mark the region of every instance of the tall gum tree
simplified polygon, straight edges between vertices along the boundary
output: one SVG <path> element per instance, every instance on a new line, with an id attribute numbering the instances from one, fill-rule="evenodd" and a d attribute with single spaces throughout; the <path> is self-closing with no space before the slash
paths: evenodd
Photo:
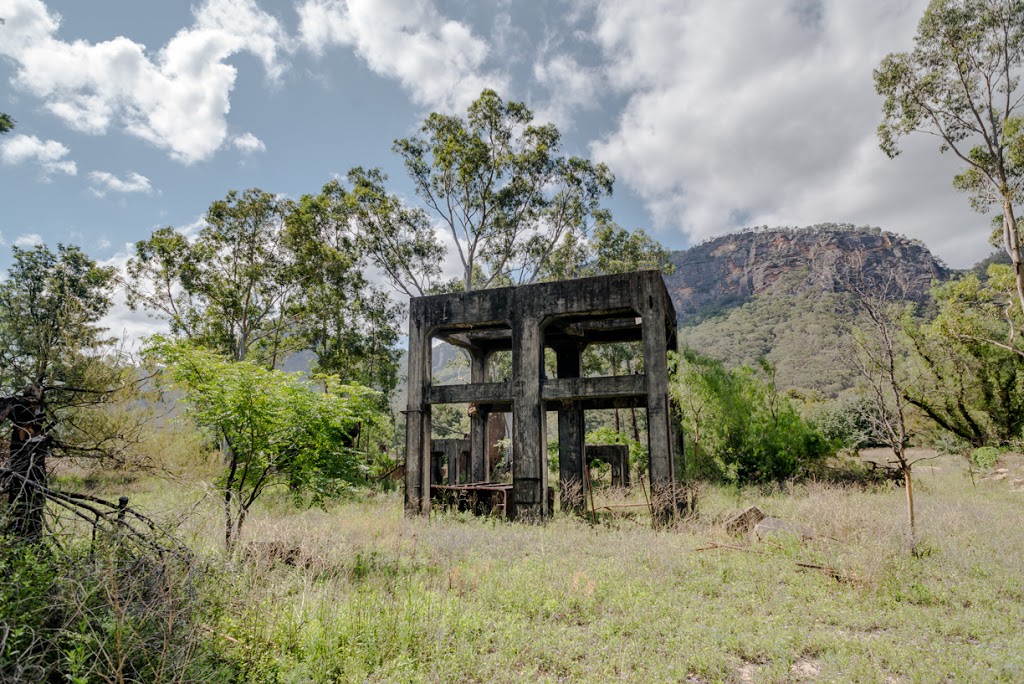
<path id="1" fill-rule="evenodd" d="M 892 158 L 899 154 L 899 138 L 913 132 L 924 132 L 940 138 L 940 152 L 952 151 L 965 166 L 953 180 L 954 187 L 968 194 L 973 208 L 986 213 L 994 206 L 1001 208 L 996 239 L 1012 260 L 1018 302 L 1024 312 L 1024 259 L 1019 215 L 1024 196 L 1024 89 L 1020 88 L 1024 57 L 1024 0 L 932 0 L 920 21 L 913 51 L 888 54 L 874 73 L 876 91 L 884 97 L 883 120 L 877 131 L 883 151 Z"/>
<path id="2" fill-rule="evenodd" d="M 467 290 L 533 282 L 541 277 L 551 256 L 564 242 L 587 232 L 602 198 L 611 194 L 614 178 L 605 165 L 560 153 L 561 134 L 553 124 L 534 125 L 532 112 L 522 103 L 504 101 L 492 90 L 486 90 L 470 106 L 465 117 L 433 113 L 424 121 L 417 136 L 396 141 L 393 148 L 401 157 L 428 216 L 434 217 L 450 235 L 462 267 L 461 283 L 453 285 Z M 394 250 L 394 245 L 380 244 L 384 248 Z"/>
<path id="3" fill-rule="evenodd" d="M 240 194 L 232 190 L 224 199 L 212 203 L 205 216 L 206 225 L 194 239 L 171 227 L 155 230 L 150 239 L 137 242 L 135 254 L 128 262 L 127 298 L 130 306 L 145 308 L 167 319 L 173 334 L 221 352 L 237 361 L 250 359 L 273 368 L 294 343 L 286 334 L 291 323 L 290 315 L 301 290 L 291 276 L 295 256 L 281 244 L 280 238 L 288 205 L 274 195 L 254 188 Z"/>

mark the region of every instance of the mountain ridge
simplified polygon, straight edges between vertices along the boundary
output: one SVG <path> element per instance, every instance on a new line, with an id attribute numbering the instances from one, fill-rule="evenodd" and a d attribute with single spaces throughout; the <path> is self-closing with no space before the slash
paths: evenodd
<path id="1" fill-rule="evenodd" d="M 740 305 L 784 282 L 794 294 L 808 290 L 847 292 L 851 270 L 872 282 L 881 283 L 892 276 L 905 284 L 908 297 L 916 301 L 928 300 L 932 282 L 946 280 L 958 272 L 933 255 L 923 242 L 875 227 L 828 223 L 804 227 L 753 228 L 712 238 L 685 250 L 671 251 L 669 258 L 676 270 L 664 278 L 681 323 L 696 321 Z M 803 274 L 797 283 L 792 274 Z"/>

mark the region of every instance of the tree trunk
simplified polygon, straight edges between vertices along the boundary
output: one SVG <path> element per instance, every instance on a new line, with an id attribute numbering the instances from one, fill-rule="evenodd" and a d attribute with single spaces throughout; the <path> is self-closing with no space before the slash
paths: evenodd
<path id="1" fill-rule="evenodd" d="M 911 470 L 910 466 L 904 466 L 902 469 L 905 482 L 907 508 L 911 542 L 912 547 L 916 545 L 915 517 L 913 495 L 913 488 Z"/>
<path id="2" fill-rule="evenodd" d="M 30 386 L 14 402 L 8 417 L 12 422 L 9 467 L 13 474 L 7 478 L 6 488 L 11 511 L 10 530 L 16 537 L 29 541 L 37 541 L 42 538 L 44 527 L 45 497 L 40 488 L 47 485 L 46 460 L 50 439 L 44 434 L 45 424 L 43 393 L 42 388 Z"/>
<path id="3" fill-rule="evenodd" d="M 234 538 L 233 537 L 233 522 L 231 508 L 231 500 L 232 498 L 230 490 L 225 490 L 224 495 L 225 527 L 225 547 L 229 554 L 232 551 Z"/>
<path id="4" fill-rule="evenodd" d="M 638 443 L 640 442 L 640 436 L 638 426 L 637 415 L 635 407 L 631 407 L 631 420 L 633 436 L 633 440 Z"/>
<path id="5" fill-rule="evenodd" d="M 1014 269 L 1016 288 L 1022 312 L 1024 312 L 1024 256 L 1021 249 L 1020 236 L 1015 215 L 1013 211 L 1012 202 L 1004 201 L 1004 247 L 1010 258 Z"/>

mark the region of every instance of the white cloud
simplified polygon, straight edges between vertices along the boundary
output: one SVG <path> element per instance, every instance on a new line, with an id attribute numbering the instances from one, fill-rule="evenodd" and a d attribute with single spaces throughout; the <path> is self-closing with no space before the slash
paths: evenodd
<path id="1" fill-rule="evenodd" d="M 33 233 L 27 233 L 17 237 L 13 243 L 16 248 L 28 249 L 43 244 L 44 242 L 43 238 L 39 234 Z"/>
<path id="2" fill-rule="evenodd" d="M 264 152 L 266 149 L 264 142 L 250 132 L 236 136 L 232 139 L 232 143 L 236 149 L 240 150 L 243 154 L 252 154 L 258 152 Z"/>
<path id="3" fill-rule="evenodd" d="M 91 171 L 88 176 L 94 185 L 91 189 L 96 196 L 103 197 L 109 192 L 122 193 L 150 193 L 152 189 L 149 179 L 135 172 L 131 172 L 123 179 L 111 173 L 102 171 Z"/>
<path id="4" fill-rule="evenodd" d="M 300 20 L 299 31 L 302 43 L 315 54 L 321 55 L 329 46 L 351 46 L 375 73 L 398 80 L 409 93 L 416 104 L 443 111 L 461 111 L 488 86 L 504 92 L 508 78 L 502 74 L 483 72 L 488 50 L 486 42 L 474 34 L 470 25 L 444 18 L 430 0 L 306 0 L 298 8 Z"/>
<path id="5" fill-rule="evenodd" d="M 872 224 L 926 240 L 940 254 L 959 266 L 987 253 L 985 218 L 971 213 L 965 198 L 952 191 L 953 160 L 939 157 L 933 140 L 907 140 L 906 153 L 894 163 L 878 151 L 875 130 L 881 116 L 880 100 L 873 89 L 872 70 L 887 52 L 909 49 L 926 0 L 888 1 L 803 0 L 752 4 L 743 0 L 700 0 L 683 4 L 670 0 L 639 4 L 597 0 L 594 37 L 605 54 L 608 81 L 629 98 L 614 130 L 592 145 L 592 152 L 645 200 L 661 230 L 679 230 L 697 240 L 745 225 L 800 225 L 832 220 Z"/>
<path id="6" fill-rule="evenodd" d="M 44 141 L 33 135 L 18 134 L 0 143 L 0 156 L 5 164 L 14 165 L 29 161 L 36 161 L 43 169 L 46 174 L 58 172 L 73 176 L 77 174 L 77 166 L 74 161 L 63 159 L 71 152 L 66 146 L 54 140 L 48 140 Z"/>
<path id="7" fill-rule="evenodd" d="M 105 327 L 114 335 L 126 342 L 129 350 L 138 351 L 144 338 L 157 333 L 168 334 L 169 326 L 166 319 L 143 310 L 134 311 L 128 306 L 123 288 L 118 288 L 114 294 L 112 307 L 99 323 Z M 128 243 L 109 259 L 97 261 L 100 266 L 115 268 L 122 278 L 127 277 L 127 262 L 134 253 L 134 244 Z"/>
<path id="8" fill-rule="evenodd" d="M 598 69 L 581 65 L 571 54 L 556 54 L 536 60 L 533 67 L 533 75 L 536 82 L 547 89 L 549 97 L 544 107 L 537 112 L 537 120 L 546 122 L 551 121 L 566 128 L 571 122 L 571 114 L 576 108 L 592 109 L 598 101 L 598 90 L 602 81 L 602 75 Z"/>
<path id="9" fill-rule="evenodd" d="M 207 159 L 224 144 L 227 134 L 226 116 L 237 70 L 224 60 L 243 51 L 258 56 L 271 80 L 279 77 L 284 69 L 278 53 L 287 49 L 288 39 L 277 19 L 259 9 L 253 0 L 209 0 L 194 10 L 194 25 L 179 31 L 166 45 L 150 54 L 143 45 L 122 36 L 94 44 L 83 40 L 68 42 L 55 38 L 61 18 L 48 10 L 41 0 L 0 0 L 0 12 L 7 21 L 0 28 L 0 53 L 17 64 L 13 85 L 44 100 L 46 108 L 76 130 L 99 135 L 114 125 L 165 150 L 175 159 L 188 164 Z"/>

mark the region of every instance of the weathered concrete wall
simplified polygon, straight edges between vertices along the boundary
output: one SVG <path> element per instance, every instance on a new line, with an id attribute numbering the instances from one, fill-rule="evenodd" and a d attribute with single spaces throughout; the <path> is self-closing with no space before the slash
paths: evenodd
<path id="1" fill-rule="evenodd" d="M 499 289 L 415 298 L 410 302 L 409 397 L 407 415 L 406 507 L 409 513 L 429 514 L 430 458 L 430 405 L 437 403 L 467 403 L 471 404 L 470 466 L 474 481 L 487 480 L 488 417 L 495 412 L 512 410 L 513 479 L 512 510 L 518 519 L 541 519 L 552 513 L 547 494 L 546 411 L 555 409 L 559 415 L 560 490 L 564 508 L 582 510 L 584 498 L 583 410 L 622 406 L 647 407 L 652 494 L 658 519 L 664 517 L 674 509 L 674 429 L 668 398 L 667 351 L 676 345 L 675 313 L 659 272 L 647 271 Z M 606 378 L 581 378 L 580 355 L 587 344 L 630 340 L 643 342 L 645 374 Z M 471 383 L 463 385 L 431 386 L 429 343 L 434 336 L 469 349 L 471 360 Z M 488 382 L 488 358 L 496 350 L 512 350 L 512 380 L 505 382 Z M 544 349 L 554 348 L 558 361 L 557 379 L 544 377 Z"/>

